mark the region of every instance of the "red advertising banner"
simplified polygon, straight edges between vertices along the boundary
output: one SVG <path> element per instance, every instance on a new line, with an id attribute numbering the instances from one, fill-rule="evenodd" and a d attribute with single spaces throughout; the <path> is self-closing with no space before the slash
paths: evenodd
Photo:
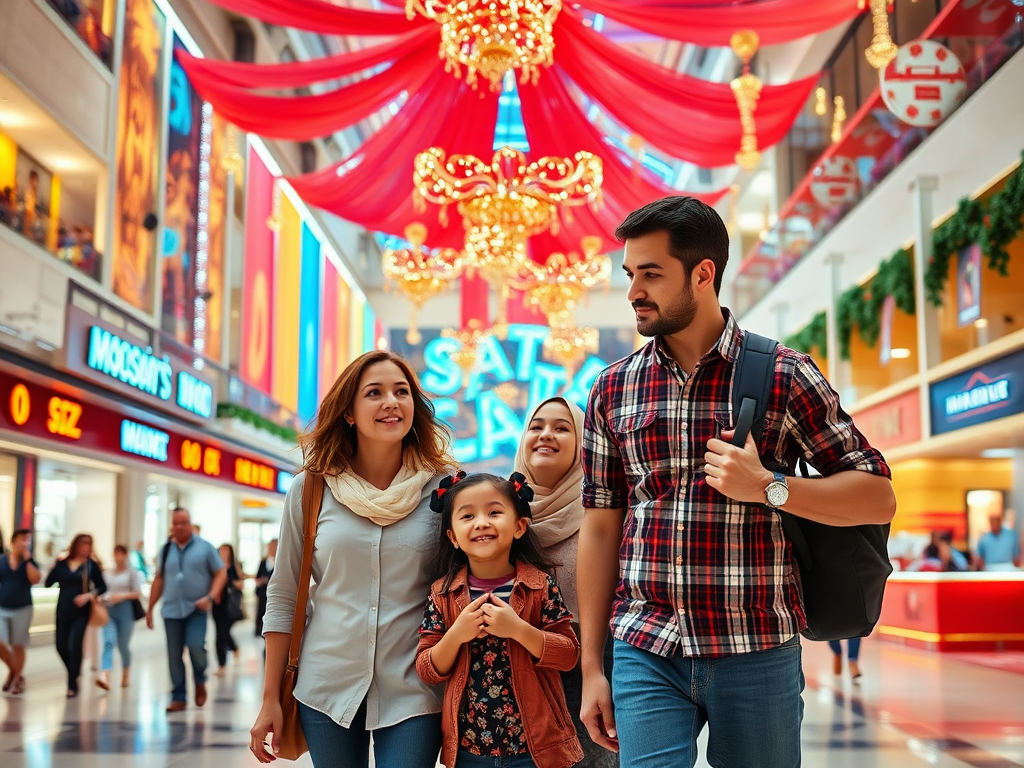
<path id="1" fill-rule="evenodd" d="M 245 226 L 246 238 L 245 261 L 243 269 L 243 332 L 241 356 L 242 380 L 267 393 L 272 392 L 273 304 L 271 291 L 274 284 L 274 235 L 267 225 L 267 220 L 273 212 L 274 177 L 253 148 L 249 148 Z"/>
<path id="2" fill-rule="evenodd" d="M 884 451 L 898 446 L 916 442 L 921 439 L 921 410 L 920 391 L 915 389 L 855 414 L 854 419 L 856 424 L 874 448 Z"/>
<path id="3" fill-rule="evenodd" d="M 293 473 L 255 454 L 244 453 L 211 436 L 170 425 L 161 419 L 151 417 L 142 410 L 122 407 L 112 401 L 98 402 L 100 398 L 89 396 L 72 386 L 57 382 L 45 383 L 16 371 L 0 370 L 0 432 L 6 430 L 43 441 L 56 450 L 69 449 L 116 461 L 140 461 L 162 471 L 175 471 L 204 477 L 212 481 L 277 493 L 286 493 Z"/>

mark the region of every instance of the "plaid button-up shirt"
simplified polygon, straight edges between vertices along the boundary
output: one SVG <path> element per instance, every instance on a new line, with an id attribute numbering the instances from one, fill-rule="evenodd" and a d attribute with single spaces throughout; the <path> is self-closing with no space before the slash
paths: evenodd
<path id="1" fill-rule="evenodd" d="M 592 390 L 585 420 L 582 460 L 585 474 L 583 501 L 586 508 L 627 509 L 619 554 L 620 574 L 610 623 L 615 638 L 659 655 L 718 656 L 768 649 L 787 641 L 805 626 L 798 572 L 778 515 L 764 506 L 733 501 L 709 486 L 703 468 L 708 441 L 733 425 L 731 389 L 743 332 L 725 309 L 726 328 L 715 346 L 688 376 L 665 351 L 659 338 L 603 371 Z M 780 346 L 759 452 L 764 459 L 791 466 L 800 455 L 824 476 L 856 469 L 889 478 L 889 468 L 840 407 L 838 397 L 808 356 Z"/>

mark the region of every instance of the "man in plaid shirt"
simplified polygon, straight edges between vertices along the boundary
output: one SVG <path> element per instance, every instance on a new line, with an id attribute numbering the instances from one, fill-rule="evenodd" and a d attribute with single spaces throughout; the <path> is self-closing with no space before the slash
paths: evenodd
<path id="1" fill-rule="evenodd" d="M 717 299 L 729 249 L 725 225 L 713 209 L 692 198 L 670 196 L 631 213 L 615 233 L 625 244 L 625 266 L 638 332 L 653 339 L 644 348 L 604 370 L 593 387 L 584 427 L 583 450 L 585 518 L 579 540 L 578 572 L 583 669 L 583 720 L 595 742 L 619 752 L 622 768 L 676 768 L 695 764 L 697 734 L 709 724 L 708 762 L 731 768 L 791 768 L 799 765 L 803 682 L 799 633 L 806 625 L 794 556 L 774 508 L 837 527 L 890 521 L 896 508 L 888 467 L 839 405 L 838 397 L 808 356 L 780 346 L 761 442 L 749 437 L 743 449 L 730 444 L 734 419 L 730 391 L 743 332 Z M 763 468 L 762 454 L 785 466 L 801 455 L 824 476 L 816 479 L 784 478 Z M 614 640 L 613 702 L 602 660 L 609 622 Z"/>

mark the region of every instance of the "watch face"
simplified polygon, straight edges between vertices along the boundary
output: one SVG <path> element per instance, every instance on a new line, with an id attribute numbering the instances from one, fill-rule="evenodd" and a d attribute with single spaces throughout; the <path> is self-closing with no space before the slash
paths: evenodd
<path id="1" fill-rule="evenodd" d="M 773 482 L 766 488 L 766 497 L 769 504 L 774 507 L 779 507 L 786 503 L 788 499 L 788 489 L 781 483 Z"/>

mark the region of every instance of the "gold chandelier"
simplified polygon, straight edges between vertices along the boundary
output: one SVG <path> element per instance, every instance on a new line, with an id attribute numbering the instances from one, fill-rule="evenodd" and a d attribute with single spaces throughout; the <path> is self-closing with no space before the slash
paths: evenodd
<path id="1" fill-rule="evenodd" d="M 466 230 L 465 267 L 470 274 L 479 273 L 498 292 L 499 304 L 493 333 L 503 339 L 507 329 L 507 304 L 510 294 L 510 283 L 523 269 L 527 261 L 527 237 L 549 230 L 557 232 L 560 208 L 599 202 L 603 175 L 603 162 L 590 152 L 577 152 L 573 158 L 545 157 L 528 164 L 523 153 L 508 146 L 498 150 L 488 164 L 472 155 L 446 155 L 445 150 L 435 147 L 419 154 L 414 161 L 415 201 L 420 208 L 428 201 L 442 206 L 438 220 L 447 225 L 447 205 L 456 204 Z"/>
<path id="2" fill-rule="evenodd" d="M 443 226 L 447 224 L 447 207 L 455 203 L 467 229 L 474 226 L 500 226 L 509 235 L 527 237 L 550 229 L 557 230 L 559 206 L 571 207 L 588 203 L 598 205 L 603 178 L 603 164 L 600 158 L 587 151 L 577 152 L 573 158 L 547 157 L 528 163 L 522 152 L 507 146 L 495 152 L 489 163 L 471 155 L 447 155 L 444 149 L 433 147 L 417 155 L 414 162 L 414 202 L 422 209 L 426 200 L 442 206 L 439 218 Z"/>
<path id="3" fill-rule="evenodd" d="M 552 253 L 544 264 L 530 262 L 511 283 L 514 287 L 525 292 L 525 300 L 528 306 L 534 307 L 544 314 L 551 328 L 566 328 L 575 325 L 574 312 L 585 292 L 607 282 L 611 273 L 611 259 L 605 254 L 600 253 L 602 244 L 600 237 L 590 236 L 581 240 L 582 256 L 576 253 Z"/>
<path id="4" fill-rule="evenodd" d="M 573 326 L 562 328 L 551 328 L 548 336 L 543 343 L 543 353 L 546 359 L 564 366 L 570 378 L 588 354 L 596 354 L 599 348 L 599 334 L 596 328 L 579 328 Z"/>
<path id="5" fill-rule="evenodd" d="M 404 233 L 412 248 L 386 251 L 383 255 L 382 266 L 385 277 L 396 284 L 398 288 L 413 305 L 410 315 L 409 327 L 406 334 L 406 341 L 413 345 L 419 344 L 422 338 L 417 327 L 416 317 L 425 302 L 450 286 L 462 273 L 462 254 L 454 249 L 442 249 L 433 254 L 425 253 L 422 248 L 427 236 L 427 229 L 423 224 L 416 222 L 406 227 Z"/>
<path id="6" fill-rule="evenodd" d="M 457 329 L 447 328 L 442 331 L 442 337 L 454 339 L 459 342 L 460 347 L 449 354 L 450 359 L 463 371 L 463 384 L 468 385 L 469 377 L 477 362 L 479 342 L 488 333 L 482 329 L 479 320 L 472 319 L 467 324 L 467 328 Z"/>
<path id="7" fill-rule="evenodd" d="M 441 38 L 439 57 L 446 62 L 445 70 L 461 78 L 461 67 L 467 67 L 466 83 L 476 89 L 478 72 L 490 81 L 492 90 L 500 90 L 505 74 L 515 69 L 521 69 L 521 83 L 537 82 L 540 67 L 549 66 L 553 60 L 554 43 L 552 29 L 561 8 L 561 0 L 459 0 L 455 2 L 442 2 L 438 0 L 406 0 L 406 15 L 411 19 L 418 13 L 441 24 Z"/>
<path id="8" fill-rule="evenodd" d="M 888 14 L 891 0 L 869 0 L 874 35 L 871 43 L 865 51 L 865 56 L 870 65 L 878 70 L 884 70 L 896 56 L 898 49 L 891 38 L 889 33 Z M 860 0 L 858 9 L 863 9 L 867 0 Z"/>
<path id="9" fill-rule="evenodd" d="M 731 36 L 730 45 L 743 64 L 742 74 L 733 80 L 730 85 L 739 109 L 742 129 L 741 147 L 735 156 L 736 163 L 745 170 L 752 171 L 760 163 L 761 155 L 758 146 L 755 121 L 753 116 L 762 87 L 762 81 L 750 72 L 750 62 L 759 47 L 759 36 L 753 30 L 739 30 Z"/>

